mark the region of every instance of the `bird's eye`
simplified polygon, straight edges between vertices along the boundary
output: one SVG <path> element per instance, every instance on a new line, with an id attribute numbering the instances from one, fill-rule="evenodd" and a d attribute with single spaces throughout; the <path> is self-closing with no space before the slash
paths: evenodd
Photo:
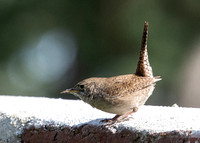
<path id="1" fill-rule="evenodd" d="M 84 85 L 79 85 L 79 86 L 82 90 L 84 87 Z"/>

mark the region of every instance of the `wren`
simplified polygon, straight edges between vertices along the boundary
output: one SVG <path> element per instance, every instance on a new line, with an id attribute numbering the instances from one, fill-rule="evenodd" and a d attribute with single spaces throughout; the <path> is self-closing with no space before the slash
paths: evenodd
<path id="1" fill-rule="evenodd" d="M 129 115 L 137 111 L 139 107 L 141 107 L 147 100 L 152 93 L 155 87 L 155 83 L 162 79 L 158 76 L 153 77 L 152 69 L 149 62 L 147 50 L 148 25 L 148 22 L 145 22 L 140 52 L 139 59 L 136 70 L 135 74 L 119 75 L 120 76 L 108 77 L 109 78 L 95 77 L 89 78 L 79 82 L 73 88 L 67 89 L 60 93 L 69 93 L 74 95 L 78 97 L 85 102 L 89 104 L 93 107 L 106 112 L 116 114 L 115 118 L 102 120 L 103 122 L 107 122 L 111 124 L 122 121 Z"/>

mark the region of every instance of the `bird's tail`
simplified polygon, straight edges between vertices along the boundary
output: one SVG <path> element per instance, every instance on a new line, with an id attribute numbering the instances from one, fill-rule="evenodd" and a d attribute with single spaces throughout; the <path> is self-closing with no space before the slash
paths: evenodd
<path id="1" fill-rule="evenodd" d="M 148 22 L 145 21 L 144 26 L 144 28 L 142 40 L 140 53 L 139 60 L 137 66 L 136 72 L 135 74 L 139 76 L 152 77 L 153 77 L 153 74 L 152 69 L 149 62 L 147 49 L 147 45 L 148 29 Z"/>

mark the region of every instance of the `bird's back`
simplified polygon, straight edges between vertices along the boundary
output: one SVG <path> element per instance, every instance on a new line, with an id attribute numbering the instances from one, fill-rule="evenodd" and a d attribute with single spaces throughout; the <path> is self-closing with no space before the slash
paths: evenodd
<path id="1" fill-rule="evenodd" d="M 134 74 L 129 74 L 127 75 L 123 75 L 107 78 L 105 81 L 105 87 L 103 87 L 104 92 L 105 92 L 110 96 L 111 94 L 111 98 L 115 98 L 119 96 L 124 96 L 124 94 L 130 93 L 142 90 L 143 89 L 154 84 L 161 79 L 158 77 L 146 77 L 138 76 Z"/>

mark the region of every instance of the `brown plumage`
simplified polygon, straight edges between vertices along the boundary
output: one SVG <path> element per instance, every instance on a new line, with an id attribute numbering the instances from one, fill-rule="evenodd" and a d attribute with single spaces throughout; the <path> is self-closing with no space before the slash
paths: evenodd
<path id="1" fill-rule="evenodd" d="M 136 73 L 134 74 L 122 75 L 113 77 L 105 78 L 101 78 L 95 77 L 86 79 L 76 84 L 73 88 L 66 90 L 60 93 L 70 93 L 75 95 L 85 102 L 96 108 L 109 113 L 118 114 L 114 118 L 103 120 L 107 122 L 114 123 L 117 121 L 121 121 L 125 118 L 130 114 L 136 112 L 146 101 L 152 93 L 155 87 L 155 82 L 156 82 L 162 79 L 158 77 L 153 77 L 152 69 L 148 60 L 147 45 L 148 28 L 148 24 L 149 23 L 145 22 L 140 53 L 139 60 L 137 66 Z"/>
<path id="2" fill-rule="evenodd" d="M 145 22 L 144 27 L 143 35 L 142 40 L 140 54 L 138 63 L 137 67 L 136 72 L 135 74 L 141 76 L 152 77 L 153 79 L 153 74 L 152 69 L 149 62 L 148 57 L 147 46 L 148 30 L 148 22 Z"/>

